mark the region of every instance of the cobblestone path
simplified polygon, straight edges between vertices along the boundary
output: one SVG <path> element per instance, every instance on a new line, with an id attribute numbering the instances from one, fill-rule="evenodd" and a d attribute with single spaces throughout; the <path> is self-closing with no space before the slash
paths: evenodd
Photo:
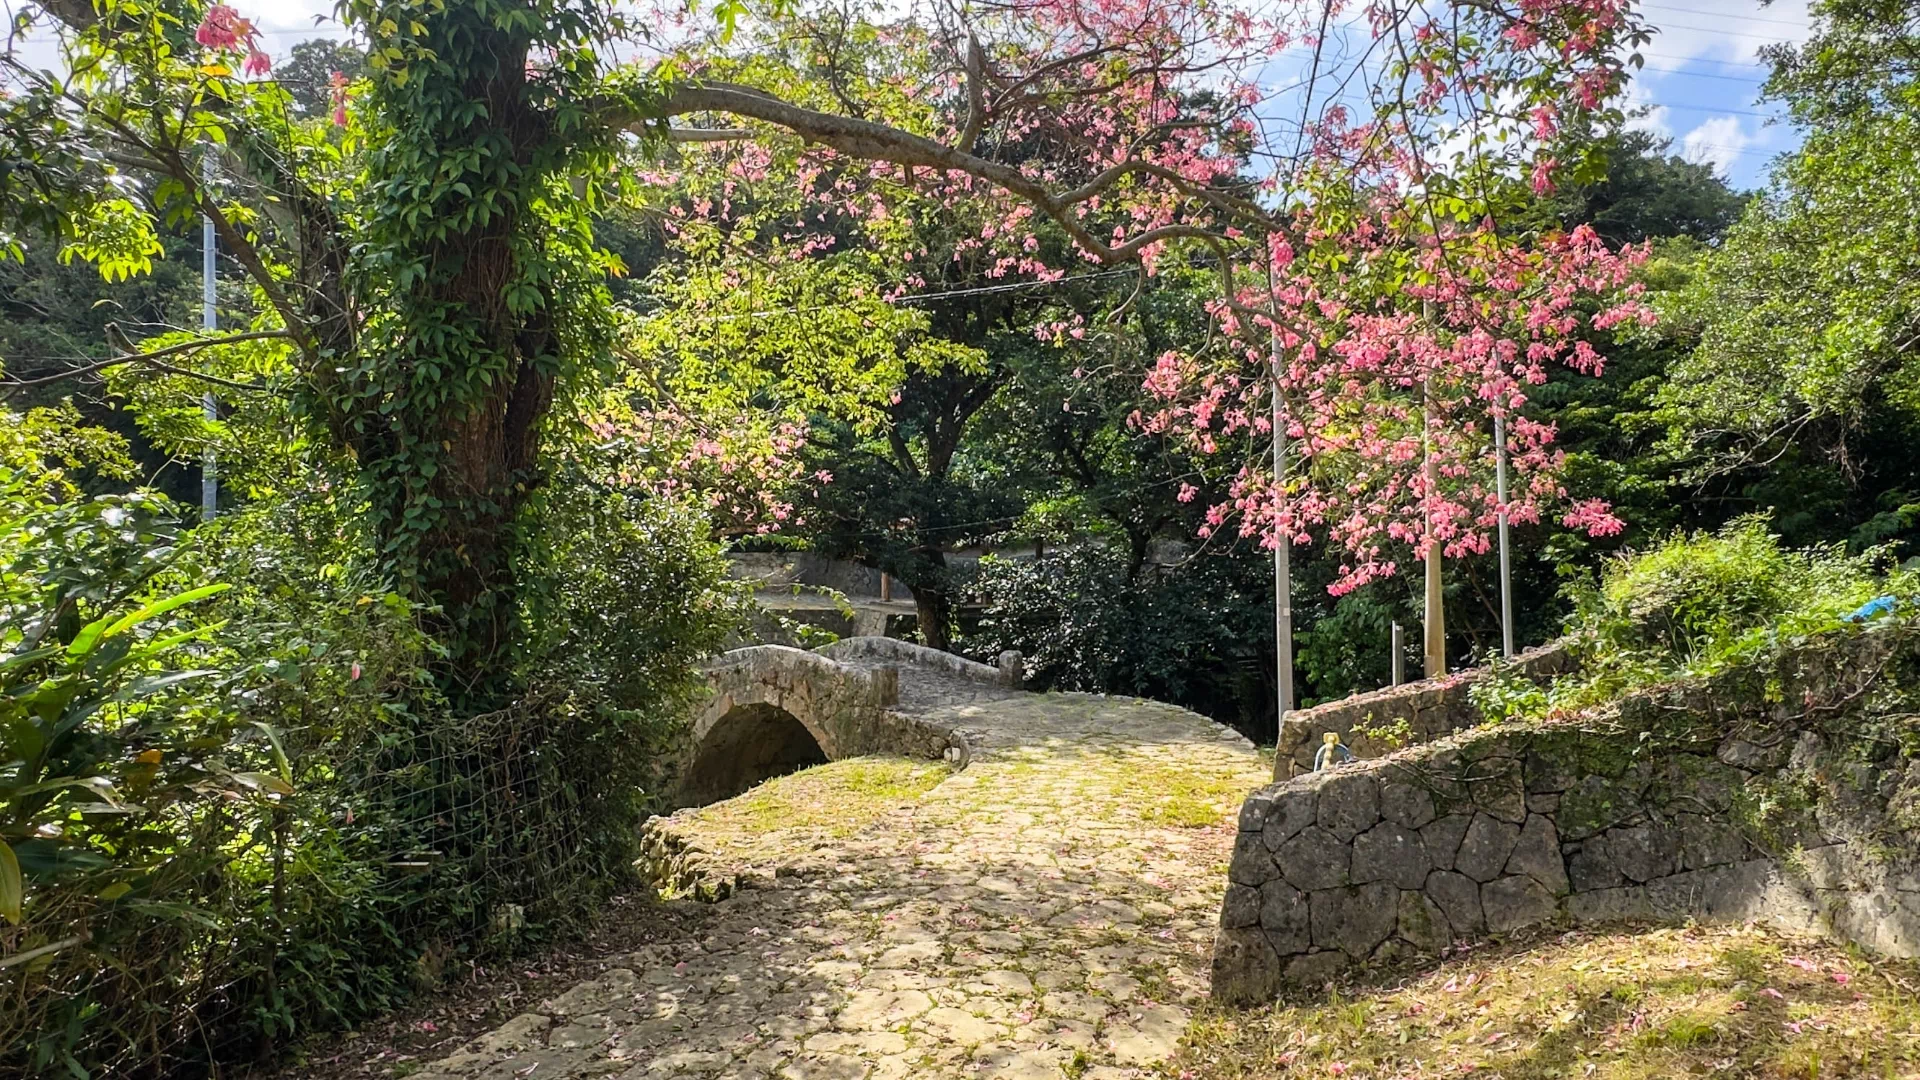
<path id="1" fill-rule="evenodd" d="M 964 728 L 975 749 L 973 764 L 958 774 L 930 763 L 842 761 L 771 782 L 741 797 L 671 818 L 667 827 L 755 885 L 719 902 L 701 937 L 609 960 L 614 965 L 414 1075 L 431 1080 L 613 1076 L 631 1080 L 668 1076 L 856 1080 L 937 1077 L 1103 1080 L 1152 1075 L 1173 1050 L 1201 997 L 1239 801 L 1268 771 L 1246 740 L 1193 714 L 1166 705 L 1085 695 L 1036 695 L 925 680 L 903 686 L 902 708 Z"/>

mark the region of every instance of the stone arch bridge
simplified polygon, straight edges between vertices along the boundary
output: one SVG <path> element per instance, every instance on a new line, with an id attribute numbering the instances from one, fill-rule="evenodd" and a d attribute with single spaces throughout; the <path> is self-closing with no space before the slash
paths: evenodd
<path id="1" fill-rule="evenodd" d="M 709 694 L 696 710 L 685 747 L 675 803 L 699 806 L 736 795 L 767 779 L 809 765 L 849 757 L 880 754 L 967 761 L 967 738 L 953 726 L 927 718 L 934 704 L 951 701 L 955 691 L 1015 690 L 1021 679 L 1019 654 L 1004 654 L 997 668 L 890 637 L 850 637 L 815 651 L 776 645 L 759 645 L 728 651 L 707 666 Z"/>

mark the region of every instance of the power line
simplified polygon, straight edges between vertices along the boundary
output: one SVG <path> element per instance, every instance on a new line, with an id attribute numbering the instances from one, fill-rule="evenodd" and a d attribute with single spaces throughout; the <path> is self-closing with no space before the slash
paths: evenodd
<path id="1" fill-rule="evenodd" d="M 1727 13 L 1660 4 L 1642 3 L 1642 8 L 1717 18 L 1727 17 Z M 1808 24 L 1789 20 L 1772 19 L 1751 15 L 1740 15 L 1741 21 L 1767 23 L 1799 29 L 1809 29 Z"/>

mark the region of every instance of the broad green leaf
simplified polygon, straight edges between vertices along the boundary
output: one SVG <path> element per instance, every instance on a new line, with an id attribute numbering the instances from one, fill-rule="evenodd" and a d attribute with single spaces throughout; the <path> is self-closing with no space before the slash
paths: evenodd
<path id="1" fill-rule="evenodd" d="M 24 899 L 24 884 L 20 864 L 12 848 L 0 840 L 0 916 L 15 925 L 21 924 Z"/>
<path id="2" fill-rule="evenodd" d="M 171 596 L 140 608 L 106 627 L 103 636 L 112 637 L 129 629 L 148 619 L 202 599 L 228 591 L 232 587 L 230 583 L 216 583 Z"/>

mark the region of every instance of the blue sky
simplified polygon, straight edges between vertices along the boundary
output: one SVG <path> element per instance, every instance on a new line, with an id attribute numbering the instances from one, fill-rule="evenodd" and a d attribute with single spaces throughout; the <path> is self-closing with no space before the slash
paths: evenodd
<path id="1" fill-rule="evenodd" d="M 1765 70 L 1756 53 L 1764 46 L 1778 42 L 1801 42 L 1809 34 L 1805 0 L 1782 0 L 1765 7 L 1748 0 L 1651 0 L 1641 8 L 1649 22 L 1661 31 L 1643 53 L 1648 64 L 1631 89 L 1632 100 L 1653 110 L 1638 124 L 1674 139 L 1674 151 L 1692 160 L 1711 162 L 1739 188 L 1763 186 L 1769 159 L 1798 145 L 1801 137 L 1791 126 L 1768 118 L 1783 115 L 1778 106 L 1757 101 Z"/>

